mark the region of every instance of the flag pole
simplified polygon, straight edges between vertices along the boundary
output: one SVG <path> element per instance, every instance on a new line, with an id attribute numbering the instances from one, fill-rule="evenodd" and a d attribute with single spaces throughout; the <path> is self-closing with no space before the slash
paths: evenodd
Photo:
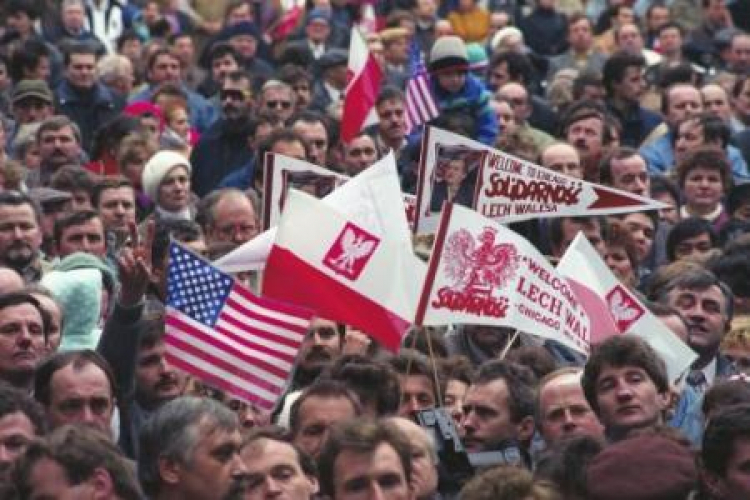
<path id="1" fill-rule="evenodd" d="M 516 329 L 514 334 L 513 335 L 509 340 L 498 358 L 498 359 L 503 360 L 506 356 L 512 346 L 518 338 L 520 334 L 520 330 Z"/>

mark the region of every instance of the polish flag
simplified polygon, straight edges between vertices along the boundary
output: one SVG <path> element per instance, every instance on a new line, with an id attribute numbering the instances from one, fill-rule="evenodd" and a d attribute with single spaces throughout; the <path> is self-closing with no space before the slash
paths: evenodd
<path id="1" fill-rule="evenodd" d="M 643 338 L 665 361 L 671 382 L 677 380 L 691 365 L 697 356 L 688 345 L 679 338 L 658 318 L 652 314 L 633 292 L 620 283 L 585 236 L 580 231 L 559 262 L 556 271 L 566 278 L 576 292 L 578 298 L 590 317 L 598 318 L 597 322 L 592 322 L 591 340 L 594 345 L 613 335 L 622 334 L 632 334 Z"/>
<path id="2" fill-rule="evenodd" d="M 290 190 L 277 232 L 276 238 L 267 261 L 263 281 L 263 295 L 313 309 L 317 315 L 350 325 L 370 335 L 390 350 L 397 351 L 414 317 L 425 270 L 424 264 L 401 242 L 385 234 L 377 234 L 321 201 L 300 191 Z"/>
<path id="3" fill-rule="evenodd" d="M 400 184 L 394 155 L 392 151 L 324 198 L 323 202 L 340 211 L 370 231 L 380 235 L 388 234 L 390 238 L 398 240 L 405 248 L 412 248 L 410 222 L 406 219 L 409 205 L 400 189 Z M 223 271 L 232 273 L 263 269 L 276 236 L 276 227 L 272 227 L 213 263 L 217 267 Z"/>
<path id="4" fill-rule="evenodd" d="M 371 111 L 374 107 L 377 99 L 383 74 L 381 67 L 369 50 L 366 41 L 357 29 L 352 29 L 348 64 L 349 82 L 345 90 L 344 105 L 340 132 L 342 140 L 346 143 L 350 142 L 362 129 Z"/>

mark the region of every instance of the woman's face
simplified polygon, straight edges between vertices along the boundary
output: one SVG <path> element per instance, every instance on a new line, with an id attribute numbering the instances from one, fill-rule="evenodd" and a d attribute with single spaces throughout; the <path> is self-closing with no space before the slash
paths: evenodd
<path id="1" fill-rule="evenodd" d="M 176 212 L 183 210 L 188 206 L 190 198 L 190 178 L 189 173 L 186 167 L 180 165 L 173 167 L 163 179 L 159 186 L 158 193 L 158 205 L 168 211 Z"/>
<path id="2" fill-rule="evenodd" d="M 147 159 L 147 152 L 144 150 L 140 150 L 128 161 L 121 165 L 120 164 L 120 169 L 124 177 L 126 177 L 136 188 L 140 189 L 141 185 L 141 175 Z"/>
<path id="3" fill-rule="evenodd" d="M 605 261 L 607 265 L 613 273 L 621 282 L 627 286 L 632 286 L 636 284 L 635 271 L 627 254 L 624 248 L 615 246 L 611 246 L 606 249 L 605 254 Z"/>
<path id="4" fill-rule="evenodd" d="M 697 167 L 690 171 L 685 178 L 684 183 L 683 190 L 685 198 L 685 204 L 689 207 L 696 207 L 705 210 L 713 210 L 719 205 L 723 192 L 722 178 L 718 171 L 701 167 Z"/>

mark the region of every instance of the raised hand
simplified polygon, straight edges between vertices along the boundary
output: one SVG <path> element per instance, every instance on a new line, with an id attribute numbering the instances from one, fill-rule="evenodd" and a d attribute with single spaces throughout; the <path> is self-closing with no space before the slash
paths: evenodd
<path id="1" fill-rule="evenodd" d="M 135 222 L 130 224 L 130 245 L 124 246 L 117 257 L 119 276 L 121 285 L 120 294 L 120 304 L 127 307 L 138 304 L 146 292 L 152 277 L 152 265 L 151 252 L 155 231 L 155 223 L 153 219 L 148 221 L 145 240 L 141 241 Z"/>

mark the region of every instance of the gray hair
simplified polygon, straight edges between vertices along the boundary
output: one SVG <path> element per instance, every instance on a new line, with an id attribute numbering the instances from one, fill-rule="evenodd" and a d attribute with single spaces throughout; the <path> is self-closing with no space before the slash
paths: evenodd
<path id="1" fill-rule="evenodd" d="M 78 5 L 79 6 L 85 11 L 85 5 L 84 0 L 62 0 L 60 8 L 61 12 L 65 10 L 67 8 Z"/>
<path id="2" fill-rule="evenodd" d="M 238 429 L 238 423 L 236 415 L 222 404 L 209 398 L 179 397 L 163 405 L 147 420 L 140 433 L 140 450 L 138 464 L 138 476 L 148 497 L 157 496 L 161 483 L 161 477 L 159 471 L 159 459 L 165 459 L 187 465 L 191 463 L 196 448 L 203 437 L 216 431 L 232 432 Z"/>
<path id="3" fill-rule="evenodd" d="M 687 269 L 668 282 L 658 293 L 657 302 L 664 304 L 669 304 L 669 294 L 675 289 L 703 291 L 714 286 L 719 288 L 725 301 L 727 323 L 732 320 L 734 313 L 734 295 L 731 289 L 724 283 L 712 272 L 703 268 L 695 268 L 693 269 Z"/>
<path id="4" fill-rule="evenodd" d="M 244 191 L 234 188 L 221 188 L 212 191 L 201 199 L 198 205 L 198 213 L 195 220 L 200 224 L 204 232 L 208 234 L 209 230 L 215 225 L 216 221 L 214 214 L 214 210 L 218 203 L 228 197 L 239 198 L 246 198 L 252 205 L 257 218 L 260 213 L 260 201 L 258 195 L 252 190 Z"/>
<path id="5" fill-rule="evenodd" d="M 131 61 L 125 56 L 117 54 L 110 54 L 101 58 L 97 64 L 96 71 L 97 71 L 97 75 L 104 83 L 111 82 L 121 77 L 132 75 L 133 70 Z"/>

